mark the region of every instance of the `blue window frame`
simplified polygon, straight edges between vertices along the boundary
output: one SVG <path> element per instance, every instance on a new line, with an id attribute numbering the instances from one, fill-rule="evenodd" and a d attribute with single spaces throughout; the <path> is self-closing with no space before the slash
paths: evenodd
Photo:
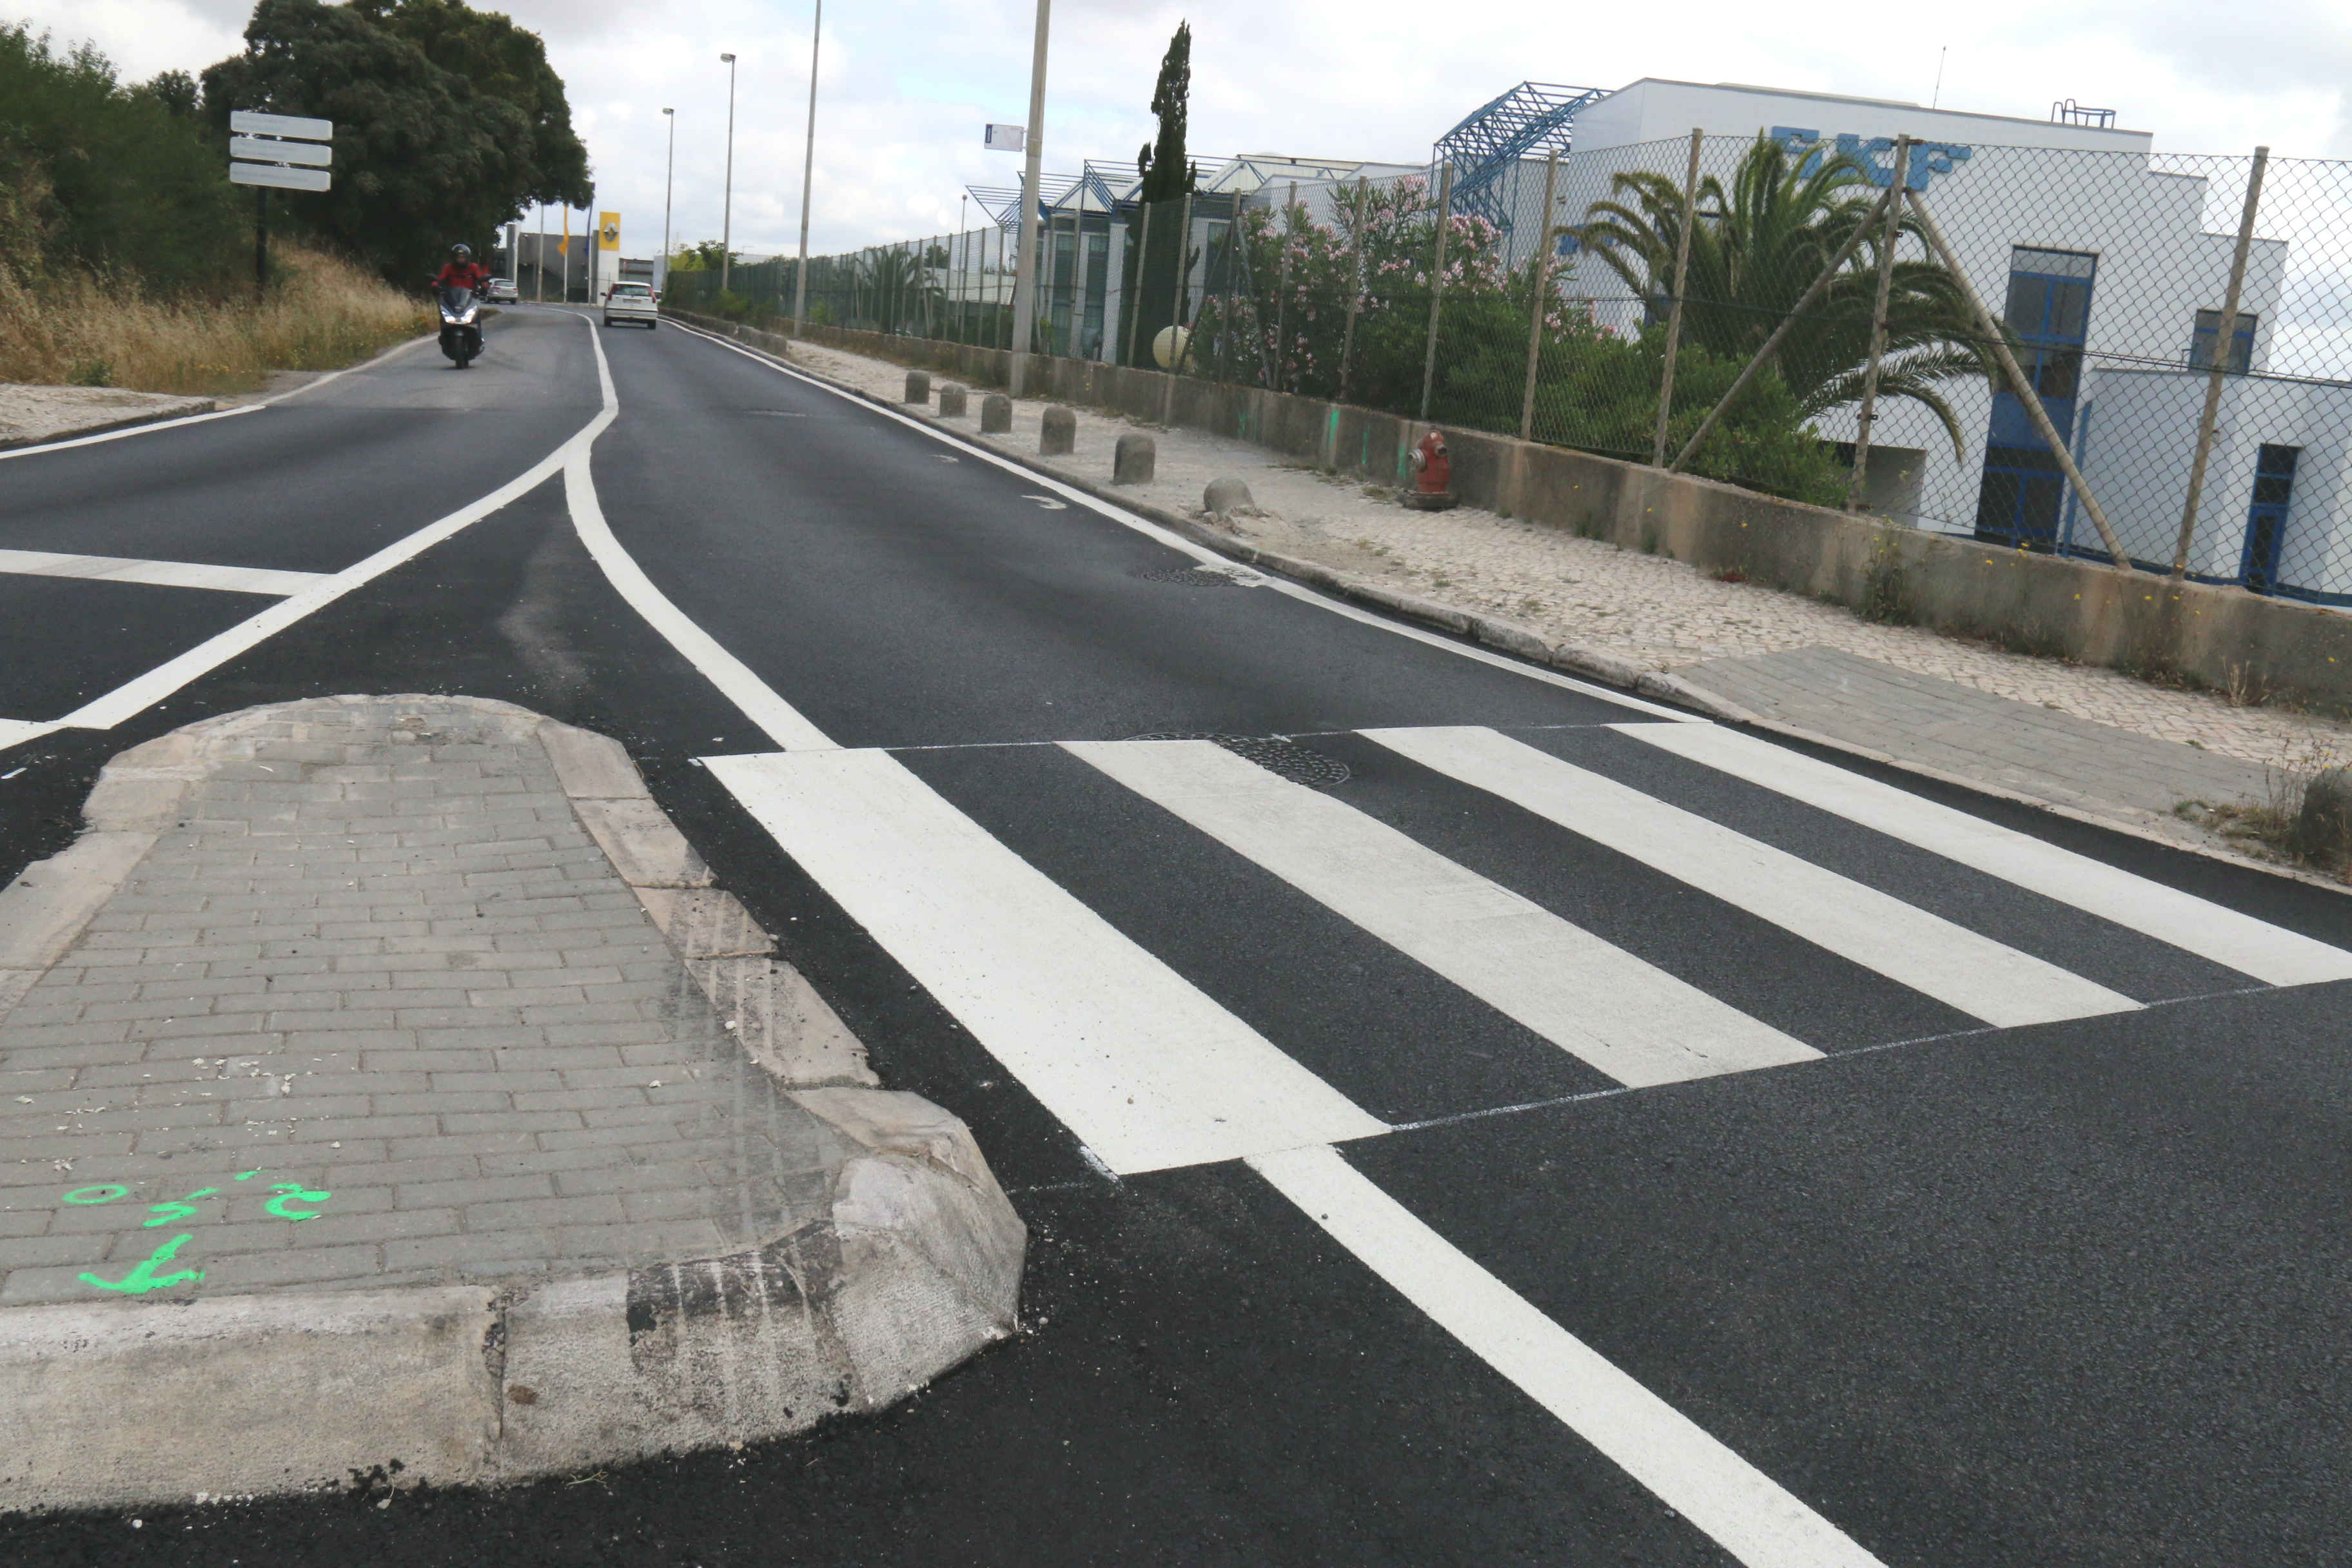
<path id="1" fill-rule="evenodd" d="M 2081 369 L 2097 258 L 2095 255 L 2014 247 L 2003 319 L 2020 342 L 2019 363 L 2061 438 L 2071 441 L 2080 388 Z M 1994 393 L 1976 525 L 1977 537 L 2044 549 L 2055 546 L 2067 489 L 2057 461 L 2039 435 L 2023 404 L 2004 386 Z"/>
<path id="2" fill-rule="evenodd" d="M 2218 310 L 2200 310 L 2196 312 L 2189 357 L 2190 367 L 2209 371 L 2213 367 L 2221 312 Z M 2248 374 L 2258 320 L 2255 315 L 2241 311 L 2234 320 L 2226 374 Z"/>
<path id="3" fill-rule="evenodd" d="M 2267 595 L 2274 593 L 2287 526 L 2293 482 L 2301 447 L 2264 444 L 2260 448 L 2242 557 L 2240 581 L 2252 592 Z"/>

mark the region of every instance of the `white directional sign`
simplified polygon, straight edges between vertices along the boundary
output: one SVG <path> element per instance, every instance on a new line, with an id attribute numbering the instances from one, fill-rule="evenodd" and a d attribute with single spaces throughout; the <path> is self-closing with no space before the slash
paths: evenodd
<path id="1" fill-rule="evenodd" d="M 331 141 L 333 134 L 333 121 L 321 119 L 278 115 L 254 111 L 233 111 L 229 121 L 232 132 L 243 135 L 276 136 L 319 142 Z"/>
<path id="2" fill-rule="evenodd" d="M 331 163 L 333 123 L 327 120 L 250 111 L 234 111 L 230 118 L 232 136 L 229 174 L 232 183 L 267 188 L 322 192 L 331 189 Z"/>
<path id="3" fill-rule="evenodd" d="M 233 159 L 279 163 L 322 167 L 332 164 L 332 150 L 331 146 L 285 140 L 272 140 L 246 136 L 233 136 L 230 144 L 230 153 Z"/>
<path id="4" fill-rule="evenodd" d="M 984 127 L 984 145 L 991 150 L 1024 151 L 1025 144 L 1025 126 L 989 123 Z"/>

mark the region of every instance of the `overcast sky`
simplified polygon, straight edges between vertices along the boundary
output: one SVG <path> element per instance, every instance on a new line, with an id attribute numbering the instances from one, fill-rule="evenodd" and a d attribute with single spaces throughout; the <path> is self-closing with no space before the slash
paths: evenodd
<path id="1" fill-rule="evenodd" d="M 1646 75 L 1929 101 L 1943 47 L 1942 106 L 2040 119 L 2057 98 L 2118 109 L 2118 125 L 2152 132 L 2161 151 L 2240 153 L 2265 142 L 2280 155 L 2352 157 L 2343 84 L 2352 80 L 2352 5 L 2328 0 L 2094 0 L 2059 8 L 2041 0 L 1982 0 L 1959 9 L 1904 4 L 1817 10 L 1736 0 L 1567 6 L 1555 0 L 1061 0 L 1055 8 L 1044 153 L 1048 171 L 1075 171 L 1083 157 L 1129 162 L 1153 129 L 1148 107 L 1160 54 L 1180 17 L 1194 26 L 1192 145 L 1200 154 L 1264 152 L 1415 163 L 1465 113 L 1524 78 L 1609 89 Z M 544 37 L 598 174 L 601 206 L 622 213 L 628 255 L 657 249 L 663 217 L 664 106 L 677 109 L 676 238 L 719 236 L 729 79 L 719 52 L 739 54 L 733 236 L 739 252 L 783 252 L 795 243 L 810 45 L 809 0 L 510 0 L 509 14 Z M 1025 120 L 1032 0 L 835 0 L 826 15 L 818 108 L 812 248 L 824 250 L 953 229 L 964 184 L 1015 184 L 1020 159 L 980 147 L 983 121 Z M 0 0 L 64 42 L 92 40 L 133 80 L 173 68 L 194 70 L 239 48 L 249 0 Z"/>

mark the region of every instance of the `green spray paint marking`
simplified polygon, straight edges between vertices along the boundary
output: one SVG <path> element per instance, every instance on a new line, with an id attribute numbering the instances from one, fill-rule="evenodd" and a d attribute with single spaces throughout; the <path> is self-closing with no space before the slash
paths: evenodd
<path id="1" fill-rule="evenodd" d="M 205 1277 L 201 1270 L 184 1269 L 162 1276 L 157 1271 L 160 1266 L 169 1263 L 180 1247 L 192 1237 L 184 1232 L 160 1247 L 147 1258 L 134 1265 L 121 1281 L 108 1281 L 86 1271 L 78 1278 L 98 1289 L 131 1294 L 140 1294 L 185 1282 L 199 1282 Z"/>
<path id="2" fill-rule="evenodd" d="M 61 1201 L 79 1205 L 95 1205 L 110 1202 L 128 1194 L 129 1187 L 110 1184 L 84 1187 L 64 1194 Z"/>
<path id="3" fill-rule="evenodd" d="M 268 1212 L 281 1218 L 298 1221 L 318 1216 L 319 1211 L 313 1210 L 298 1213 L 290 1212 L 281 1206 L 290 1202 L 321 1204 L 331 1199 L 331 1193 L 304 1191 L 299 1184 L 289 1183 L 273 1185 L 272 1190 L 281 1194 L 264 1205 Z"/>
<path id="4" fill-rule="evenodd" d="M 153 1217 L 142 1222 L 143 1227 L 152 1228 L 165 1225 L 178 1219 L 194 1215 L 199 1212 L 193 1205 L 194 1200 L 216 1194 L 220 1189 L 207 1188 L 194 1192 L 180 1200 L 151 1205 L 150 1211 Z"/>

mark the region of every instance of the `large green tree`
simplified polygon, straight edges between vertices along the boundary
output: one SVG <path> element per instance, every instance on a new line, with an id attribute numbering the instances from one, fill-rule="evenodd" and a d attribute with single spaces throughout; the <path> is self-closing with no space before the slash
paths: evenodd
<path id="1" fill-rule="evenodd" d="M 390 26 L 352 6 L 322 5 L 320 0 L 259 0 L 246 32 L 247 49 L 204 72 L 204 113 L 223 132 L 231 110 L 247 109 L 330 119 L 336 123 L 333 190 L 325 194 L 285 194 L 284 207 L 297 221 L 400 279 L 427 272 L 454 241 L 487 247 L 499 226 L 535 198 L 586 202 L 584 167 L 550 171 L 540 163 L 542 127 L 530 111 L 502 92 L 480 87 L 470 73 L 446 68 L 403 32 L 444 23 L 459 37 L 444 47 L 451 58 L 479 62 L 499 53 L 483 43 L 502 37 L 496 28 L 449 0 L 415 7 L 392 6 Z"/>
<path id="2" fill-rule="evenodd" d="M 1188 132 L 1192 35 L 1188 21 L 1181 22 L 1164 54 L 1150 107 L 1158 121 L 1157 143 L 1146 143 L 1139 153 L 1138 169 L 1143 179 L 1138 199 L 1148 203 L 1174 199 L 1193 189 L 1196 176 L 1189 163 L 1186 143 Z"/>
<path id="3" fill-rule="evenodd" d="M 383 30 L 417 46 L 437 67 L 470 81 L 478 92 L 502 100 L 521 110 L 531 125 L 531 201 L 584 207 L 591 198 L 587 152 L 572 126 L 564 85 L 547 61 L 543 41 L 502 14 L 472 10 L 459 0 L 352 0 L 351 7 Z"/>
<path id="4" fill-rule="evenodd" d="M 1860 164 L 1844 155 L 1801 163 L 1770 137 L 1759 136 L 1743 155 L 1728 189 L 1712 174 L 1700 182 L 1685 289 L 1684 338 L 1724 360 L 1742 363 L 1754 355 L 1859 226 L 1870 223 L 1879 194 Z M 1937 386 L 1953 378 L 1987 375 L 1991 369 L 1960 284 L 1939 262 L 1898 254 L 1893 270 L 1879 395 L 1914 400 L 1936 414 L 1958 452 L 1963 440 L 1958 420 Z M 1883 218 L 1774 353 L 1774 369 L 1806 419 L 1859 400 L 1871 331 Z M 1665 319 L 1687 202 L 1672 178 L 1641 171 L 1613 177 L 1614 200 L 1593 205 L 1580 232 L 1584 244 L 1648 304 L 1654 321 Z M 1926 246 L 1916 219 L 1906 216 L 1901 229 Z"/>

